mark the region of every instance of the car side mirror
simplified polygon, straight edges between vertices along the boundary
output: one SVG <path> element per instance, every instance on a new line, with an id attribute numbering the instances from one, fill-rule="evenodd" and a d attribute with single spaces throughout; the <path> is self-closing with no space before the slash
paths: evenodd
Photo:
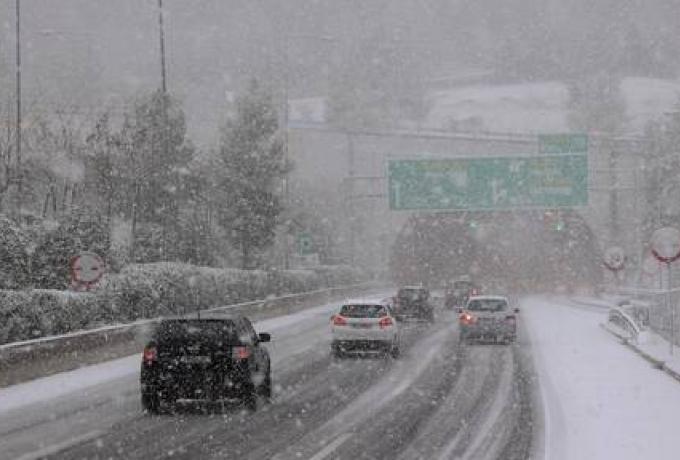
<path id="1" fill-rule="evenodd" d="M 271 335 L 268 333 L 260 333 L 258 334 L 259 342 L 263 343 L 267 343 L 271 341 Z"/>
<path id="2" fill-rule="evenodd" d="M 519 308 L 515 308 L 514 311 L 514 313 L 518 314 L 520 313 L 520 309 Z"/>

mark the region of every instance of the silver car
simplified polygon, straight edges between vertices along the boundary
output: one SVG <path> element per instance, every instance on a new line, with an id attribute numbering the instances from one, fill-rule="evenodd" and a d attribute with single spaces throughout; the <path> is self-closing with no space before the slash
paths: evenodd
<path id="1" fill-rule="evenodd" d="M 498 296 L 474 296 L 469 299 L 465 307 L 459 310 L 460 340 L 467 341 L 474 338 L 487 340 L 502 341 L 507 343 L 515 341 L 517 328 L 517 315 L 519 308 L 511 309 L 510 302 L 506 297 Z"/>

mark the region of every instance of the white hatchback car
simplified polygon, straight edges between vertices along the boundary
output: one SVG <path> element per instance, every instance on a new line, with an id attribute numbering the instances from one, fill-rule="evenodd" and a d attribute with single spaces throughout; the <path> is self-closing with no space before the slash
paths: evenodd
<path id="1" fill-rule="evenodd" d="M 337 313 L 331 317 L 331 326 L 333 339 L 331 348 L 333 356 L 342 357 L 348 352 L 378 352 L 397 357 L 400 352 L 400 327 L 390 305 L 384 301 L 366 300 L 351 300 L 343 304 Z"/>

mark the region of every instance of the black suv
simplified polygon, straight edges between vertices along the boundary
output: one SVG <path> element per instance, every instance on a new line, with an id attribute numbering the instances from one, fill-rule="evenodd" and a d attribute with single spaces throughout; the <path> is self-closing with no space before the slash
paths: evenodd
<path id="1" fill-rule="evenodd" d="M 428 289 L 420 286 L 407 286 L 399 289 L 394 299 L 394 309 L 396 316 L 399 320 L 403 320 L 413 318 L 434 322 L 434 310 L 432 304 L 429 302 L 430 294 Z"/>
<path id="2" fill-rule="evenodd" d="M 271 337 L 268 333 L 257 334 L 249 320 L 244 317 L 226 317 L 222 315 L 190 319 L 186 318 L 164 319 L 156 327 L 149 342 L 144 349 L 141 367 L 141 400 L 143 408 L 150 413 L 159 413 L 163 405 L 172 405 L 179 400 L 196 400 L 219 401 L 238 398 L 251 410 L 256 410 L 258 394 L 269 399 L 272 391 L 270 357 L 267 350 L 261 343 L 270 341 Z"/>

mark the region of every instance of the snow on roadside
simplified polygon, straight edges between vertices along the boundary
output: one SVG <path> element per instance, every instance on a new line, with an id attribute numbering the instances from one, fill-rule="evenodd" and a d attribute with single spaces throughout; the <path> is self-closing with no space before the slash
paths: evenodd
<path id="1" fill-rule="evenodd" d="M 674 347 L 671 355 L 670 342 L 651 330 L 647 330 L 642 333 L 635 347 L 657 360 L 663 362 L 665 367 L 669 368 L 677 374 L 680 374 L 680 347 Z"/>
<path id="2" fill-rule="evenodd" d="M 680 439 L 677 435 L 677 427 L 680 423 L 680 384 L 659 371 L 620 344 L 616 339 L 598 325 L 606 319 L 606 313 L 573 308 L 543 298 L 530 298 L 523 302 L 522 313 L 530 338 L 543 398 L 546 422 L 546 458 L 551 459 L 615 459 L 619 460 L 648 458 L 656 460 L 677 459 L 680 455 Z"/>

